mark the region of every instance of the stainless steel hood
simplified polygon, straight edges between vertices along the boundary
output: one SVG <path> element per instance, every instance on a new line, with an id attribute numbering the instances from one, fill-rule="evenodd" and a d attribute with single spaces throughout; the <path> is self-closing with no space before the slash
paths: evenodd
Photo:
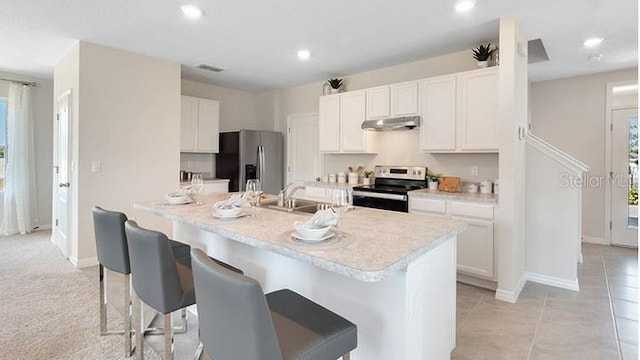
<path id="1" fill-rule="evenodd" d="M 368 120 L 363 122 L 361 126 L 362 129 L 379 131 L 402 130 L 411 130 L 420 127 L 420 116 L 410 116 L 408 117 L 403 117 L 389 118 L 377 120 Z"/>

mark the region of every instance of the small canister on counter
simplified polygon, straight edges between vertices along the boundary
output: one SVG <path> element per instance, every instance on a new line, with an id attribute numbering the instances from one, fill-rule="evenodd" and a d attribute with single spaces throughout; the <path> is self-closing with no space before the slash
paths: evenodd
<path id="1" fill-rule="evenodd" d="M 348 183 L 352 185 L 357 185 L 359 181 L 359 174 L 355 172 L 349 172 L 348 175 Z"/>
<path id="2" fill-rule="evenodd" d="M 329 182 L 329 177 L 330 176 L 327 175 L 323 176 L 322 181 L 322 182 L 326 183 Z"/>
<path id="3" fill-rule="evenodd" d="M 467 186 L 467 192 L 470 193 L 477 193 L 478 191 L 478 184 L 476 183 L 468 183 Z"/>
<path id="4" fill-rule="evenodd" d="M 480 192 L 483 194 L 491 194 L 493 189 L 492 186 L 493 185 L 491 181 L 484 179 L 486 180 L 482 180 L 480 184 Z"/>
<path id="5" fill-rule="evenodd" d="M 493 193 L 495 194 L 499 194 L 499 179 L 495 179 L 494 181 L 493 188 Z"/>
<path id="6" fill-rule="evenodd" d="M 329 176 L 329 182 L 332 183 L 336 183 L 337 179 L 336 181 L 336 174 L 334 173 L 330 173 Z"/>
<path id="7" fill-rule="evenodd" d="M 345 172 L 339 172 L 337 177 L 338 183 L 345 184 L 347 179 L 346 174 Z"/>

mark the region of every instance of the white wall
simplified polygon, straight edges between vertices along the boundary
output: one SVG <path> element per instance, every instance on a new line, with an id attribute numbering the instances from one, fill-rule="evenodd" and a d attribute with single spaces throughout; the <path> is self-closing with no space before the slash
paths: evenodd
<path id="1" fill-rule="evenodd" d="M 495 297 L 506 301 L 515 302 L 525 282 L 524 278 L 526 245 L 525 238 L 525 197 L 526 159 L 524 139 L 518 139 L 518 128 L 526 129 L 528 114 L 528 82 L 527 57 L 517 53 L 519 44 L 526 46 L 527 40 L 515 17 L 500 18 L 500 46 L 499 93 L 499 111 L 498 122 L 500 145 L 499 171 L 500 185 L 500 201 L 497 211 L 497 221 L 495 226 L 496 244 L 498 251 L 497 269 L 498 273 L 498 287 Z"/>
<path id="2" fill-rule="evenodd" d="M 492 180 L 498 177 L 498 154 L 441 154 L 427 154 L 419 152 L 418 130 L 378 133 L 378 155 L 325 155 L 325 173 L 341 171 L 347 171 L 348 166 L 362 165 L 369 169 L 376 165 L 427 165 L 431 171 L 461 177 L 463 181 L 477 181 L 487 178 Z M 469 70 L 477 68 L 476 63 L 469 51 L 465 51 L 447 55 L 346 76 L 343 77 L 347 91 L 412 80 Z M 319 81 L 275 91 L 273 96 L 276 103 L 275 113 L 276 130 L 285 133 L 287 116 L 291 115 L 318 112 L 318 102 L 323 82 Z M 473 177 L 469 171 L 472 165 L 479 165 L 479 174 Z"/>
<path id="3" fill-rule="evenodd" d="M 53 144 L 53 119 L 52 115 L 53 101 L 53 81 L 49 79 L 36 78 L 22 75 L 0 72 L 0 77 L 22 81 L 37 82 L 37 86 L 32 89 L 33 116 L 34 126 L 34 140 L 36 179 L 36 198 L 38 205 L 38 218 L 35 224 L 41 227 L 49 227 L 51 224 L 51 195 L 53 160 L 52 154 Z M 0 80 L 0 97 L 8 97 L 9 82 Z"/>
<path id="4" fill-rule="evenodd" d="M 628 70 L 539 82 L 531 83 L 531 112 L 532 132 L 544 140 L 566 152 L 589 166 L 589 177 L 598 177 L 606 175 L 605 162 L 605 115 L 606 83 L 637 79 L 638 73 L 637 68 Z M 583 236 L 604 240 L 605 232 L 605 186 L 583 188 Z"/>
<path id="5" fill-rule="evenodd" d="M 78 46 L 55 68 L 56 96 L 71 86 L 77 95 L 74 99 L 79 106 L 79 113 L 75 119 L 73 139 L 73 158 L 77 165 L 72 178 L 76 185 L 77 195 L 72 204 L 76 217 L 77 261 L 88 266 L 96 257 L 91 208 L 95 205 L 125 212 L 145 226 L 169 233 L 171 228 L 169 223 L 153 216 L 133 212 L 133 203 L 140 200 L 157 199 L 178 186 L 179 155 L 180 107 L 180 66 L 176 63 L 155 59 L 81 41 Z M 97 173 L 91 172 L 91 161 L 102 161 L 102 171 Z"/>

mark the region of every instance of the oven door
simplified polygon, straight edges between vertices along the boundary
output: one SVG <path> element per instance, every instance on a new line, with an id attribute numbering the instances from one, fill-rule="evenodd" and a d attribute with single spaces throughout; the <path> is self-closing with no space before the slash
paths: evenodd
<path id="1" fill-rule="evenodd" d="M 403 212 L 408 212 L 408 202 L 407 195 L 395 194 L 379 193 L 364 191 L 353 191 L 353 205 L 357 206 Z"/>

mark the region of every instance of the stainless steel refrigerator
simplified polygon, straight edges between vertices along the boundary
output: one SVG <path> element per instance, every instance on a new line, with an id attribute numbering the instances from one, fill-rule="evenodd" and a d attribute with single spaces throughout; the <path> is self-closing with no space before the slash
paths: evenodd
<path id="1" fill-rule="evenodd" d="M 257 179 L 261 181 L 263 192 L 270 194 L 277 194 L 283 187 L 283 171 L 284 163 L 282 134 L 278 132 L 268 131 L 240 130 L 242 131 L 220 133 L 220 151 L 216 156 L 216 178 L 230 179 L 229 192 L 244 191 L 247 179 Z"/>

